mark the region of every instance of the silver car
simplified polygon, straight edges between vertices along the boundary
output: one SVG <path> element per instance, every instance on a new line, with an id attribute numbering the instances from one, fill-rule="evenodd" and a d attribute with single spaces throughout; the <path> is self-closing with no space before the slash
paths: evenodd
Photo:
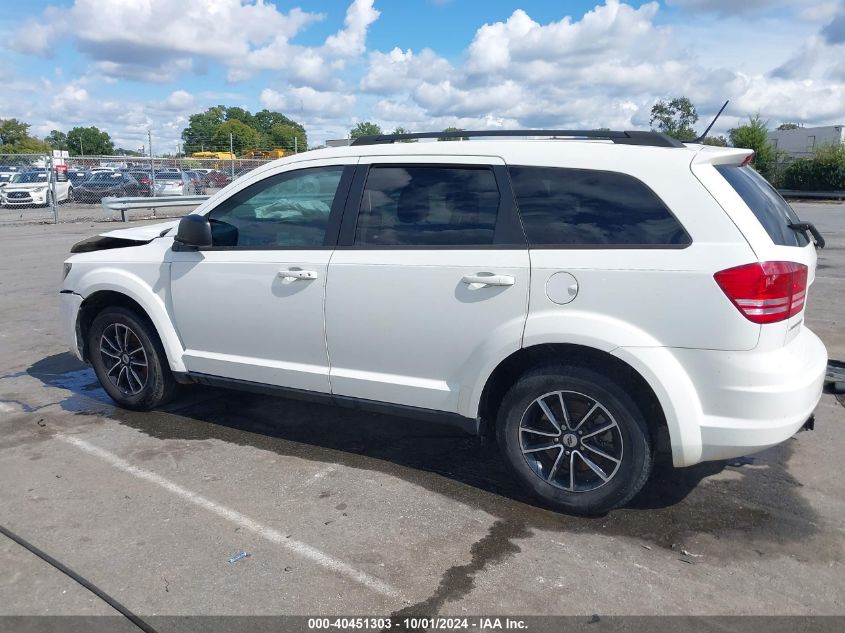
<path id="1" fill-rule="evenodd" d="M 193 181 L 188 175 L 180 172 L 160 172 L 155 175 L 155 184 L 153 188 L 153 196 L 159 197 L 166 196 L 197 195 Z"/>

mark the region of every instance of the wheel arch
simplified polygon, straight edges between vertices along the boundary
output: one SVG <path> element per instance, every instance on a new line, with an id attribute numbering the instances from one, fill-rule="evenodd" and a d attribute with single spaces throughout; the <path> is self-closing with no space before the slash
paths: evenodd
<path id="1" fill-rule="evenodd" d="M 185 368 L 182 359 L 182 345 L 162 300 L 150 290 L 144 295 L 143 288 L 134 288 L 137 283 L 107 284 L 96 284 L 87 288 L 77 316 L 76 330 L 82 356 L 88 361 L 87 338 L 88 329 L 98 313 L 107 307 L 120 306 L 134 311 L 151 324 L 163 347 L 170 369 L 175 372 L 184 372 Z"/>
<path id="2" fill-rule="evenodd" d="M 498 410 L 507 391 L 526 371 L 547 365 L 571 364 L 599 370 L 624 386 L 630 386 L 630 394 L 643 413 L 649 425 L 655 448 L 658 453 L 666 454 L 672 451 L 669 429 L 663 405 L 649 382 L 632 366 L 611 353 L 595 348 L 577 344 L 561 343 L 535 345 L 519 349 L 501 361 L 489 376 L 482 390 L 478 408 L 478 415 L 485 433 L 493 431 Z"/>

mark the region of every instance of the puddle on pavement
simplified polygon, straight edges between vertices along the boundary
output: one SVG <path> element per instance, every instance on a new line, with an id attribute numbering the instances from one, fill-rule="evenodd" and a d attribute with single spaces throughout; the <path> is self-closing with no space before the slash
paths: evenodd
<path id="1" fill-rule="evenodd" d="M 641 493 L 627 507 L 598 518 L 570 517 L 542 508 L 521 490 L 506 469 L 494 443 L 463 434 L 448 427 L 408 419 L 216 388 L 190 386 L 170 405 L 156 412 L 140 413 L 115 408 L 97 385 L 93 372 L 66 353 L 36 362 L 27 372 L 47 384 L 71 391 L 61 404 L 64 409 L 80 416 L 103 415 L 160 440 L 216 440 L 321 462 L 389 474 L 489 513 L 500 527 L 486 536 L 478 555 L 483 560 L 498 560 L 499 554 L 519 551 L 513 540 L 529 535 L 531 530 L 571 533 L 589 533 L 642 539 L 654 545 L 679 552 L 682 546 L 696 546 L 707 557 L 700 562 L 752 557 L 792 555 L 799 559 L 839 560 L 840 539 L 818 533 L 816 513 L 800 494 L 801 485 L 786 469 L 795 439 L 751 458 L 722 462 L 710 462 L 681 470 L 659 465 Z M 460 593 L 462 580 L 471 570 L 458 569 L 450 581 Z M 170 450 L 165 444 L 158 452 L 154 447 L 144 452 L 149 459 Z"/>

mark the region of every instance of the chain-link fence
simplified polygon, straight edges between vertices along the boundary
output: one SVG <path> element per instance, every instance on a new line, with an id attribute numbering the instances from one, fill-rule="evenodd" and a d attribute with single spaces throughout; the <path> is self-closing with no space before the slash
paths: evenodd
<path id="1" fill-rule="evenodd" d="M 211 195 L 238 177 L 267 162 L 273 158 L 206 157 L 94 156 L 57 157 L 42 154 L 0 154 L 0 223 L 72 221 L 83 220 L 119 220 L 121 214 L 102 209 L 102 197 L 152 197 L 166 195 Z M 152 206 L 147 210 L 134 211 L 132 217 L 177 217 L 191 210 L 191 206 L 155 210 Z"/>

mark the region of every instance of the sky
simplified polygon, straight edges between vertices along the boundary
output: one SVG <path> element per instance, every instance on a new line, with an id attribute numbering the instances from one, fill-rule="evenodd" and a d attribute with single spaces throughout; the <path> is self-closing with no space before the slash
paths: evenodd
<path id="1" fill-rule="evenodd" d="M 305 125 L 311 145 L 346 136 L 355 123 L 369 119 L 389 132 L 398 126 L 415 131 L 505 128 L 648 129 L 650 109 L 657 99 L 686 95 L 698 106 L 700 132 L 727 98 L 732 103 L 713 131 L 723 134 L 758 111 L 773 127 L 787 121 L 812 125 L 845 124 L 845 0 L 603 0 L 314 0 L 295 2 L 260 0 L 7 0 L 0 15 L 0 118 L 17 118 L 31 124 L 30 133 L 41 138 L 52 130 L 94 125 L 109 132 L 117 146 L 135 150 L 146 145 L 149 131 L 156 154 L 174 151 L 190 115 L 217 104 L 279 111 Z"/>

